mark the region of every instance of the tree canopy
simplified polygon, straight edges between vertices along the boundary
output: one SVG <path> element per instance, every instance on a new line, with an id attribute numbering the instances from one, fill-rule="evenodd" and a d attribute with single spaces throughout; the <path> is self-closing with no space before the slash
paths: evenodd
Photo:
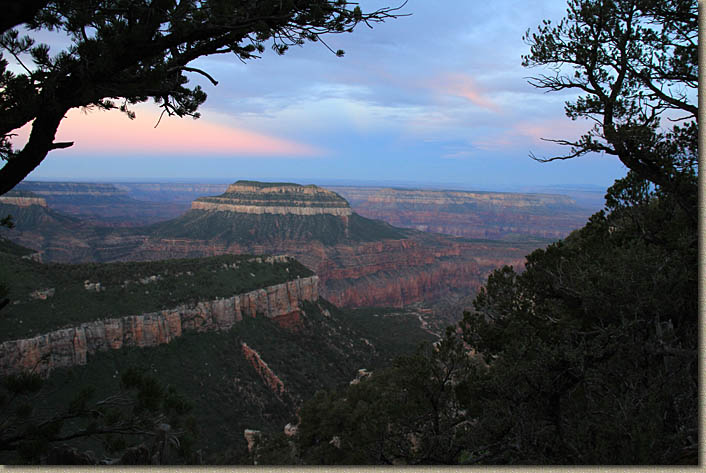
<path id="1" fill-rule="evenodd" d="M 552 66 L 556 74 L 532 79 L 534 85 L 550 90 L 579 89 L 584 95 L 565 106 L 568 117 L 593 119 L 595 126 L 577 141 L 556 140 L 572 148 L 570 154 L 543 160 L 570 159 L 595 151 L 617 156 L 630 170 L 608 190 L 604 208 L 566 238 L 528 255 L 523 272 L 507 266 L 492 273 L 457 327 L 432 349 L 398 360 L 395 365 L 337 393 L 321 394 L 302 408 L 298 435 L 282 448 L 290 462 L 370 463 L 551 464 L 697 464 L 699 457 L 698 262 L 696 217 L 697 109 L 690 101 L 696 84 L 696 0 L 569 0 L 568 16 L 554 27 L 547 20 L 529 40 L 531 51 L 524 64 Z M 263 461 L 282 461 L 265 445 Z M 400 408 L 401 399 L 414 401 L 409 409 Z M 679 120 L 669 128 L 659 118 Z M 360 423 L 363 414 L 375 422 Z M 429 455 L 431 444 L 440 455 Z"/>
<path id="2" fill-rule="evenodd" d="M 698 107 L 695 102 L 698 85 L 697 31 L 698 7 L 696 0 L 569 0 L 567 16 L 556 25 L 546 19 L 533 34 L 528 31 L 524 38 L 530 47 L 530 53 L 523 57 L 523 65 L 528 67 L 545 66 L 552 73 L 539 75 L 529 80 L 532 85 L 548 91 L 574 90 L 582 94 L 575 100 L 566 103 L 565 114 L 573 120 L 583 118 L 593 121 L 593 127 L 577 140 L 555 139 L 548 140 L 571 147 L 569 154 L 548 158 L 535 158 L 542 161 L 575 158 L 591 152 L 599 152 L 618 157 L 622 163 L 641 177 L 671 193 L 688 214 L 692 225 L 696 225 L 697 186 L 696 181 L 698 121 Z"/>
<path id="3" fill-rule="evenodd" d="M 333 393 L 320 393 L 301 408 L 298 433 L 292 440 L 276 437 L 264 443 L 258 463 L 407 464 L 698 464 L 699 428 L 697 250 L 691 245 L 695 233 L 683 211 L 671 196 L 654 190 L 632 172 L 608 190 L 606 211 L 595 214 L 587 225 L 564 239 L 529 255 L 523 272 L 506 266 L 493 272 L 456 330 L 450 330 L 441 342 L 397 361 L 390 369 L 377 371 L 367 379 Z"/>
<path id="4" fill-rule="evenodd" d="M 201 87 L 189 85 L 187 74 L 200 74 L 216 84 L 208 72 L 189 66 L 196 58 L 218 54 L 231 54 L 241 61 L 258 58 L 269 44 L 277 54 L 283 54 L 290 46 L 319 41 L 328 47 L 322 37 L 332 33 L 350 32 L 359 24 L 371 25 L 395 17 L 400 7 L 363 12 L 356 3 L 343 0 L 272 0 L 255 2 L 240 0 L 47 0 L 22 2 L 3 2 L 3 19 L 0 26 L 0 158 L 5 162 L 0 171 L 0 194 L 7 192 L 38 166 L 51 150 L 69 147 L 73 142 L 54 142 L 55 133 L 66 112 L 72 108 L 84 107 L 108 110 L 117 109 L 132 117 L 131 105 L 153 99 L 166 114 L 198 117 L 197 109 L 207 98 Z M 42 29 L 65 34 L 72 44 L 56 54 L 45 44 L 38 44 L 31 36 Z M 31 122 L 32 129 L 28 140 L 20 150 L 13 149 L 11 139 L 14 131 Z M 22 68 L 21 72 L 12 71 L 7 60 L 11 57 Z M 20 24 L 29 34 L 13 28 Z"/>
<path id="5" fill-rule="evenodd" d="M 96 399 L 96 386 L 86 385 L 76 389 L 75 394 L 61 410 L 55 410 L 46 406 L 47 400 L 57 395 L 57 387 L 47 387 L 45 381 L 36 374 L 30 372 L 0 378 L 0 428 L 0 455 L 4 462 L 31 464 L 157 464 L 192 463 L 198 461 L 198 452 L 190 450 L 198 431 L 191 413 L 192 405 L 171 386 L 163 386 L 153 377 L 138 369 L 130 368 L 121 373 L 118 388 L 102 399 Z"/>

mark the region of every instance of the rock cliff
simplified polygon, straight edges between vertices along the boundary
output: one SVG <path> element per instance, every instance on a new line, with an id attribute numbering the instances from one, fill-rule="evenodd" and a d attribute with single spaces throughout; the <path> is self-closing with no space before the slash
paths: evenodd
<path id="1" fill-rule="evenodd" d="M 328 245 L 318 241 L 282 238 L 259 242 L 225 242 L 219 239 L 175 238 L 150 238 L 136 249 L 131 256 L 137 259 L 189 258 L 225 254 L 252 253 L 258 254 L 275 253 L 291 255 L 321 277 L 321 295 L 339 306 L 356 307 L 370 305 L 401 306 L 420 301 L 435 301 L 441 296 L 451 293 L 469 294 L 477 290 L 492 270 L 505 264 L 521 267 L 527 254 L 537 247 L 538 243 L 513 243 L 466 240 L 439 235 L 417 233 L 403 239 L 387 239 L 369 242 L 346 241 Z"/>
<path id="2" fill-rule="evenodd" d="M 0 197 L 0 203 L 22 207 L 28 207 L 34 205 L 43 207 L 47 207 L 46 200 L 40 197 L 30 197 L 10 196 L 4 195 Z"/>
<path id="3" fill-rule="evenodd" d="M 0 196 L 0 204 L 15 206 L 22 208 L 33 206 L 37 206 L 46 208 L 47 204 L 45 199 L 32 192 L 14 190 Z"/>
<path id="4" fill-rule="evenodd" d="M 0 344 L 0 375 L 6 375 L 29 370 L 46 377 L 54 368 L 86 364 L 88 355 L 101 351 L 129 346 L 146 347 L 167 343 L 181 335 L 183 331 L 194 331 L 198 332 L 227 330 L 245 317 L 263 316 L 273 319 L 299 311 L 302 301 L 317 302 L 319 295 L 319 280 L 317 275 L 290 281 L 226 298 L 213 300 L 190 305 L 180 305 L 172 309 L 138 315 L 87 322 L 75 327 L 59 329 L 33 338 L 8 341 Z"/>
<path id="5" fill-rule="evenodd" d="M 114 183 L 117 189 L 126 191 L 129 195 L 138 200 L 158 202 L 185 202 L 190 205 L 193 200 L 199 197 L 219 194 L 224 192 L 228 186 L 227 184 L 191 183 Z"/>
<path id="6" fill-rule="evenodd" d="M 347 202 L 335 193 L 325 189 L 312 185 L 303 186 L 289 183 L 264 183 L 249 181 L 238 181 L 227 188 L 225 193 L 219 196 L 198 198 L 192 204 L 193 210 L 222 211 L 249 214 L 288 214 L 304 216 L 327 214 L 342 217 L 350 216 L 352 212 Z"/>
<path id="7" fill-rule="evenodd" d="M 263 381 L 275 395 L 280 396 L 284 394 L 285 388 L 283 383 L 277 375 L 273 372 L 265 361 L 261 357 L 259 353 L 251 348 L 245 343 L 245 342 L 241 342 L 242 353 L 251 364 Z"/>

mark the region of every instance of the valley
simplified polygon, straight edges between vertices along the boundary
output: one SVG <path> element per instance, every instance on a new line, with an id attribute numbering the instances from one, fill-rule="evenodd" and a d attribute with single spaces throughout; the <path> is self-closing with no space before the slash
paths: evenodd
<path id="1" fill-rule="evenodd" d="M 494 238 L 461 237 L 399 226 L 358 214 L 374 199 L 351 193 L 355 208 L 338 192 L 312 185 L 237 181 L 213 196 L 214 186 L 193 187 L 149 186 L 128 189 L 106 184 L 34 183 L 0 197 L 0 215 L 12 214 L 15 228 L 2 230 L 0 280 L 8 282 L 7 302 L 0 320 L 0 373 L 9 380 L 30 371 L 44 379 L 34 402 L 45 412 L 59 412 L 74 403 L 80 385 L 94 393 L 83 402 L 102 402 L 118 392 L 129 393 L 125 379 L 136 376 L 169 386 L 190 402 L 186 443 L 201 447 L 172 449 L 169 454 L 195 463 L 251 463 L 255 457 L 249 449 L 257 436 L 291 430 L 297 423 L 297 409 L 318 390 L 345 386 L 389 364 L 395 357 L 413 352 L 418 343 L 438 341 L 448 326 L 457 322 L 490 271 L 507 263 L 521 269 L 526 254 L 550 241 L 537 232 L 493 234 Z M 504 205 L 513 209 L 506 214 L 550 215 L 553 208 L 572 208 L 567 198 L 542 196 L 526 205 L 516 197 L 493 198 L 488 206 L 470 205 L 465 195 L 464 205 L 454 210 L 468 213 Z M 139 444 L 114 454 L 109 445 L 86 439 L 71 445 L 93 452 L 90 461 L 127 461 L 127 455 L 137 455 Z M 436 215 L 433 206 L 454 206 L 426 192 L 421 194 L 423 206 L 410 206 L 410 195 L 392 192 L 400 206 Z M 174 217 L 171 210 L 184 205 L 184 196 L 194 197 L 188 208 Z M 381 212 L 392 221 L 397 203 Z M 138 191 L 154 199 L 149 203 L 130 194 Z M 72 451 L 57 449 L 48 455 L 70 455 Z M 12 464 L 18 459 L 9 455 L 1 459 Z M 184 426 L 176 417 L 169 423 Z"/>
<path id="2" fill-rule="evenodd" d="M 547 239 L 531 236 L 508 241 L 473 238 L 462 238 L 396 227 L 382 221 L 369 219 L 358 215 L 346 200 L 334 192 L 317 187 L 292 184 L 268 184 L 240 181 L 228 187 L 222 195 L 199 197 L 193 201 L 190 209 L 179 217 L 140 227 L 108 227 L 91 223 L 55 210 L 49 204 L 13 208 L 11 195 L 0 197 L 0 212 L 14 214 L 17 228 L 3 233 L 16 242 L 37 250 L 44 261 L 67 262 L 87 262 L 132 261 L 203 257 L 224 254 L 284 254 L 293 256 L 320 277 L 323 296 L 337 305 L 354 307 L 379 305 L 400 307 L 417 302 L 432 303 L 446 296 L 459 297 L 474 293 L 492 269 L 507 264 L 520 267 L 527 253 L 548 243 Z M 76 195 L 78 201 L 85 201 L 85 193 Z"/>
<path id="3" fill-rule="evenodd" d="M 295 422 L 295 408 L 317 390 L 353 381 L 359 369 L 375 369 L 389 363 L 393 357 L 412 350 L 417 343 L 436 339 L 420 322 L 421 314 L 412 309 L 343 310 L 319 297 L 318 278 L 298 262 L 285 256 L 263 257 L 243 255 L 153 262 L 66 265 L 39 263 L 27 257 L 30 253 L 4 240 L 0 242 L 0 278 L 7 283 L 9 303 L 1 318 L 0 373 L 7 380 L 29 371 L 44 377 L 43 390 L 33 396 L 36 413 L 61 413 L 82 388 L 90 388 L 94 400 L 123 391 L 119 374 L 136 371 L 170 386 L 188 399 L 201 446 L 197 458 L 208 463 L 237 463 L 249 460 L 244 433 L 246 429 L 282 430 L 287 423 Z M 104 444 L 75 443 L 102 456 L 111 456 Z M 2 463 L 15 463 L 18 458 L 1 454 Z"/>
<path id="4" fill-rule="evenodd" d="M 500 240 L 517 240 L 529 237 L 556 239 L 564 237 L 573 230 L 582 226 L 593 212 L 590 208 L 580 206 L 570 196 L 554 194 L 482 192 L 383 188 L 368 187 L 331 187 L 334 191 L 346 198 L 357 213 L 368 218 L 379 219 L 396 226 L 469 238 Z"/>

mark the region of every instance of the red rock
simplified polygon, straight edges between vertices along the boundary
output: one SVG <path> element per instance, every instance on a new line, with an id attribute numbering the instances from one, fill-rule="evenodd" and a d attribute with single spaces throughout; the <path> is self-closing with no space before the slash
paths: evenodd
<path id="1" fill-rule="evenodd" d="M 243 342 L 241 346 L 243 354 L 247 360 L 251 363 L 260 376 L 273 393 L 279 396 L 284 393 L 284 385 L 283 383 L 262 359 L 258 353 Z"/>

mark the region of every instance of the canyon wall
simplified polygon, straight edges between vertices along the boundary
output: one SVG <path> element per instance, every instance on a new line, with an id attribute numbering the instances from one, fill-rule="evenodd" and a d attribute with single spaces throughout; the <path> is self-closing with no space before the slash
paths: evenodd
<path id="1" fill-rule="evenodd" d="M 116 199 L 129 197 L 126 192 L 117 188 L 113 184 L 101 183 L 61 182 L 50 182 L 24 181 L 15 188 L 22 191 L 29 191 L 39 196 L 51 199 L 62 199 L 76 198 L 80 196 L 85 196 Z"/>
<path id="2" fill-rule="evenodd" d="M 149 239 L 134 250 L 130 259 L 152 259 L 185 258 L 244 253 L 265 254 L 270 253 L 290 255 L 313 271 L 321 278 L 321 296 L 339 306 L 354 307 L 377 305 L 401 307 L 415 302 L 436 300 L 441 296 L 454 292 L 472 294 L 478 289 L 492 269 L 506 264 L 521 267 L 524 263 L 524 257 L 535 248 L 535 244 L 470 241 L 448 237 L 442 235 L 418 234 L 406 239 L 393 239 L 370 242 L 351 242 L 347 244 L 326 245 L 315 241 L 283 240 L 260 244 L 243 244 L 191 239 Z"/>
<path id="3" fill-rule="evenodd" d="M 338 216 L 349 216 L 353 213 L 350 208 L 325 207 L 307 207 L 285 206 L 274 206 L 270 205 L 266 206 L 256 205 L 239 205 L 235 204 L 200 201 L 197 200 L 192 203 L 191 208 L 197 210 L 210 210 L 252 214 L 282 214 L 305 215 L 311 215 L 328 214 Z M 296 205 L 300 202 L 291 202 Z"/>
<path id="4" fill-rule="evenodd" d="M 352 210 L 365 217 L 383 220 L 393 225 L 429 232 L 434 232 L 469 238 L 501 239 L 521 235 L 548 238 L 563 238 L 573 230 L 584 225 L 593 211 L 579 206 L 568 196 L 556 194 L 545 194 L 426 190 L 356 187 L 331 187 L 338 193 L 350 201 Z"/>
<path id="5" fill-rule="evenodd" d="M 8 341 L 0 344 L 0 375 L 6 375 L 27 371 L 32 371 L 46 377 L 54 368 L 86 364 L 88 355 L 101 351 L 131 346 L 146 347 L 167 343 L 187 331 L 201 332 L 227 330 L 244 317 L 254 317 L 261 315 L 275 320 L 301 311 L 300 303 L 304 301 L 317 302 L 319 295 L 319 280 L 317 276 L 294 280 L 226 298 L 189 305 L 181 305 L 171 309 L 156 312 L 84 323 L 76 327 L 59 329 L 33 338 Z"/>
<path id="6" fill-rule="evenodd" d="M 187 203 L 187 207 L 193 200 L 199 197 L 219 194 L 224 192 L 227 188 L 229 184 L 189 183 L 114 183 L 116 188 L 125 191 L 134 198 L 139 200 L 155 202 L 183 202 Z"/>
<path id="7" fill-rule="evenodd" d="M 29 192 L 45 200 L 48 207 L 98 225 L 121 226 L 134 226 L 147 224 L 176 217 L 189 209 L 188 204 L 176 202 L 153 202 L 135 199 L 124 189 L 112 184 L 100 183 L 22 181 L 16 188 L 21 192 Z"/>
<path id="8" fill-rule="evenodd" d="M 28 197 L 24 196 L 2 195 L 0 198 L 0 203 L 10 205 L 21 207 L 28 207 L 33 205 L 37 205 L 43 207 L 48 207 L 45 199 L 41 197 Z"/>

